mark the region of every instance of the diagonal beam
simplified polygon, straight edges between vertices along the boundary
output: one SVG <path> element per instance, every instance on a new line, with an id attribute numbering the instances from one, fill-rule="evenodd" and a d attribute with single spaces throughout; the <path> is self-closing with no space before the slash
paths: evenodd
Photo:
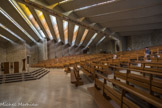
<path id="1" fill-rule="evenodd" d="M 43 12 L 45 18 L 49 28 L 51 32 L 54 39 L 57 40 L 55 32 L 53 28 L 53 25 L 52 25 L 50 17 L 48 13 L 47 12 Z"/>
<path id="2" fill-rule="evenodd" d="M 41 22 L 34 9 L 32 6 L 28 6 L 29 9 L 36 20 L 41 29 L 47 38 L 48 38 L 48 35 Z"/>
<path id="3" fill-rule="evenodd" d="M 68 16 L 62 15 L 64 14 L 59 13 L 54 10 L 52 10 L 41 5 L 33 2 L 32 1 L 22 0 L 17 0 L 15 1 L 23 3 L 29 6 L 31 6 L 40 10 L 42 10 L 50 14 L 58 17 L 64 20 L 66 20 L 70 22 L 74 23 L 78 25 L 86 28 L 94 31 L 98 33 L 102 33 L 104 35 L 108 35 L 109 36 L 109 34 L 99 29 L 97 29 L 93 27 L 90 26 L 90 25 L 80 22 L 73 18 L 71 18 Z M 112 36 L 110 36 L 110 38 L 115 39 L 113 38 L 112 37 Z"/>
<path id="4" fill-rule="evenodd" d="M 85 28 L 80 26 L 78 32 L 75 43 L 77 45 L 79 45 L 82 37 L 85 30 Z"/>
<path id="5" fill-rule="evenodd" d="M 95 33 L 94 31 L 89 31 L 87 35 L 83 41 L 82 45 L 85 46 L 86 46 L 92 37 Z"/>
<path id="6" fill-rule="evenodd" d="M 56 18 L 57 22 L 60 35 L 60 38 L 63 43 L 65 43 L 64 34 L 63 24 L 63 20 L 57 17 Z"/>
<path id="7" fill-rule="evenodd" d="M 73 35 L 74 29 L 74 25 L 76 24 L 72 23 L 69 23 L 68 28 L 68 42 L 71 46 L 72 43 Z"/>

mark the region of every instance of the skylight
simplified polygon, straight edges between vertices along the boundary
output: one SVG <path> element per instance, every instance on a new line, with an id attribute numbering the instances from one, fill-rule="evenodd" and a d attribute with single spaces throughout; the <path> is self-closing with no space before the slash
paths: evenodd
<path id="1" fill-rule="evenodd" d="M 0 22 L 0 27 L 4 29 L 10 33 L 18 39 L 23 42 L 25 42 L 23 39 L 13 32 L 2 24 Z"/>
<path id="2" fill-rule="evenodd" d="M 0 6 L 0 12 L 9 20 L 17 27 L 20 29 L 18 30 L 20 30 L 30 39 L 35 43 L 37 43 L 24 29 L 10 16 L 9 17 L 9 13 L 8 15 Z"/>
<path id="3" fill-rule="evenodd" d="M 96 46 L 100 44 L 106 37 L 107 36 L 105 36 L 101 38 L 96 45 Z"/>
<path id="4" fill-rule="evenodd" d="M 46 33 L 47 33 L 50 40 L 53 40 L 53 37 L 48 26 L 42 11 L 35 9 L 36 13 L 40 20 L 43 26 L 46 31 Z"/>
<path id="5" fill-rule="evenodd" d="M 9 0 L 10 2 L 13 6 L 18 12 L 27 23 L 36 34 L 39 38 L 39 39 L 43 40 L 42 36 L 41 36 L 31 22 L 30 21 L 32 20 L 28 21 L 30 20 L 26 17 L 27 14 L 28 16 L 27 11 L 29 14 L 30 11 L 29 10 L 24 4 L 20 3 L 19 2 L 19 5 L 16 3 L 18 2 L 16 2 L 13 0 Z M 22 11 L 21 8 L 24 10 L 24 12 Z M 20 8 L 19 6 L 20 5 L 22 7 Z M 26 15 L 24 14 L 25 11 L 26 14 Z"/>
<path id="6" fill-rule="evenodd" d="M 98 33 L 95 33 L 88 43 L 86 47 L 87 48 L 95 38 L 96 37 Z"/>
<path id="7" fill-rule="evenodd" d="M 80 42 L 79 46 L 82 44 L 86 36 L 87 35 L 89 30 L 87 28 L 84 32 L 84 33 Z"/>
<path id="8" fill-rule="evenodd" d="M 64 32 L 65 44 L 69 43 L 68 42 L 68 22 L 64 20 L 63 21 Z"/>
<path id="9" fill-rule="evenodd" d="M 78 33 L 79 27 L 78 25 L 75 25 L 74 29 L 72 42 L 72 46 L 74 46 L 76 39 Z"/>
<path id="10" fill-rule="evenodd" d="M 75 11 L 79 11 L 83 10 L 97 6 L 103 5 L 106 4 L 111 3 L 117 0 L 109 0 L 104 2 L 103 2 L 91 5 L 79 8 L 74 10 Z"/>
<path id="11" fill-rule="evenodd" d="M 55 31 L 56 36 L 59 43 L 61 41 L 58 27 L 56 19 L 56 17 L 51 15 L 50 16 L 53 27 Z"/>
<path id="12" fill-rule="evenodd" d="M 17 44 L 15 42 L 10 39 L 6 37 L 1 34 L 0 33 L 0 37 L 8 41 L 13 44 Z"/>
<path id="13" fill-rule="evenodd" d="M 35 25 L 33 27 L 35 32 L 36 31 L 36 33 L 40 39 L 43 40 L 45 38 L 45 36 L 39 25 L 38 24 L 34 17 L 33 17 L 32 13 L 30 11 L 27 6 L 21 3 L 18 3 L 25 13 L 26 14 L 29 20 L 31 20 L 29 21 L 30 23 L 32 22 L 32 24 L 31 25 Z M 30 21 L 32 21 L 30 22 Z M 37 32 L 37 31 L 39 31 Z M 36 28 L 36 29 L 35 29 Z M 39 32 L 39 33 L 38 33 Z"/>

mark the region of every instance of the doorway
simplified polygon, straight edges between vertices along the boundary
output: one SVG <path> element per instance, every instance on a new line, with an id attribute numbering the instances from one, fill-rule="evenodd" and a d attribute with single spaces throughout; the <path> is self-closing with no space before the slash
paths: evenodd
<path id="1" fill-rule="evenodd" d="M 14 73 L 19 73 L 19 62 L 14 62 Z"/>
<path id="2" fill-rule="evenodd" d="M 23 61 L 23 67 L 22 71 L 26 71 L 26 68 L 25 63 L 26 59 L 21 60 Z"/>
<path id="3" fill-rule="evenodd" d="M 9 74 L 9 62 L 4 62 L 4 74 Z"/>

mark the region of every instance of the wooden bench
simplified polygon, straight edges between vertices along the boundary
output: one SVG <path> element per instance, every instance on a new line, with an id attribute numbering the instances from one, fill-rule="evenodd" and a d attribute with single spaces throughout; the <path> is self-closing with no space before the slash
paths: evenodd
<path id="1" fill-rule="evenodd" d="M 111 79 L 111 80 L 101 75 L 96 73 L 95 85 L 96 87 L 101 89 L 104 94 L 108 96 L 112 99 L 122 107 L 127 108 L 139 108 L 139 106 L 129 99 L 126 95 L 128 93 L 132 94 L 145 101 L 148 103 L 153 105 L 159 108 L 161 108 L 162 106 L 162 100 L 145 92 L 131 86 L 126 84 L 127 83 L 123 83 L 114 79 Z M 107 81 L 112 83 L 114 87 L 115 86 L 116 88 L 116 86 L 120 88 L 121 90 L 122 91 L 116 90 L 110 87 L 106 84 L 107 82 Z M 98 78 L 102 78 L 105 80 L 103 81 L 99 80 Z"/>
<path id="2" fill-rule="evenodd" d="M 138 75 L 131 73 L 131 70 L 127 70 L 127 71 L 126 73 L 122 73 L 118 71 L 116 71 L 114 72 L 114 76 L 115 80 L 117 78 L 119 78 L 126 81 L 127 84 L 131 84 L 130 83 L 146 89 L 150 92 L 149 93 L 153 95 L 154 92 L 162 94 L 162 82 L 161 82 L 162 80 L 154 78 L 154 77 L 152 76 L 156 74 L 153 72 L 148 74 L 147 72 L 147 74 L 150 76 L 145 77 L 141 75 Z M 141 71 L 140 70 L 136 70 L 136 72 L 140 72 L 141 74 Z"/>
<path id="3" fill-rule="evenodd" d="M 82 82 L 79 72 L 79 70 L 76 64 L 75 66 L 74 64 L 73 69 L 72 71 L 71 69 L 71 82 L 73 85 L 74 83 L 76 87 L 82 85 L 83 85 L 83 80 Z"/>
<path id="4" fill-rule="evenodd" d="M 110 101 L 106 99 L 95 87 L 89 87 L 88 90 L 94 99 L 99 108 L 114 108 L 110 102 L 108 102 Z"/>

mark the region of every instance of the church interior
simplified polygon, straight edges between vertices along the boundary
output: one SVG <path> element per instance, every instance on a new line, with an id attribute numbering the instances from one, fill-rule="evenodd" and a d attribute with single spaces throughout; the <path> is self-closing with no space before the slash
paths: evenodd
<path id="1" fill-rule="evenodd" d="M 0 108 L 162 108 L 162 0 L 0 0 Z"/>

